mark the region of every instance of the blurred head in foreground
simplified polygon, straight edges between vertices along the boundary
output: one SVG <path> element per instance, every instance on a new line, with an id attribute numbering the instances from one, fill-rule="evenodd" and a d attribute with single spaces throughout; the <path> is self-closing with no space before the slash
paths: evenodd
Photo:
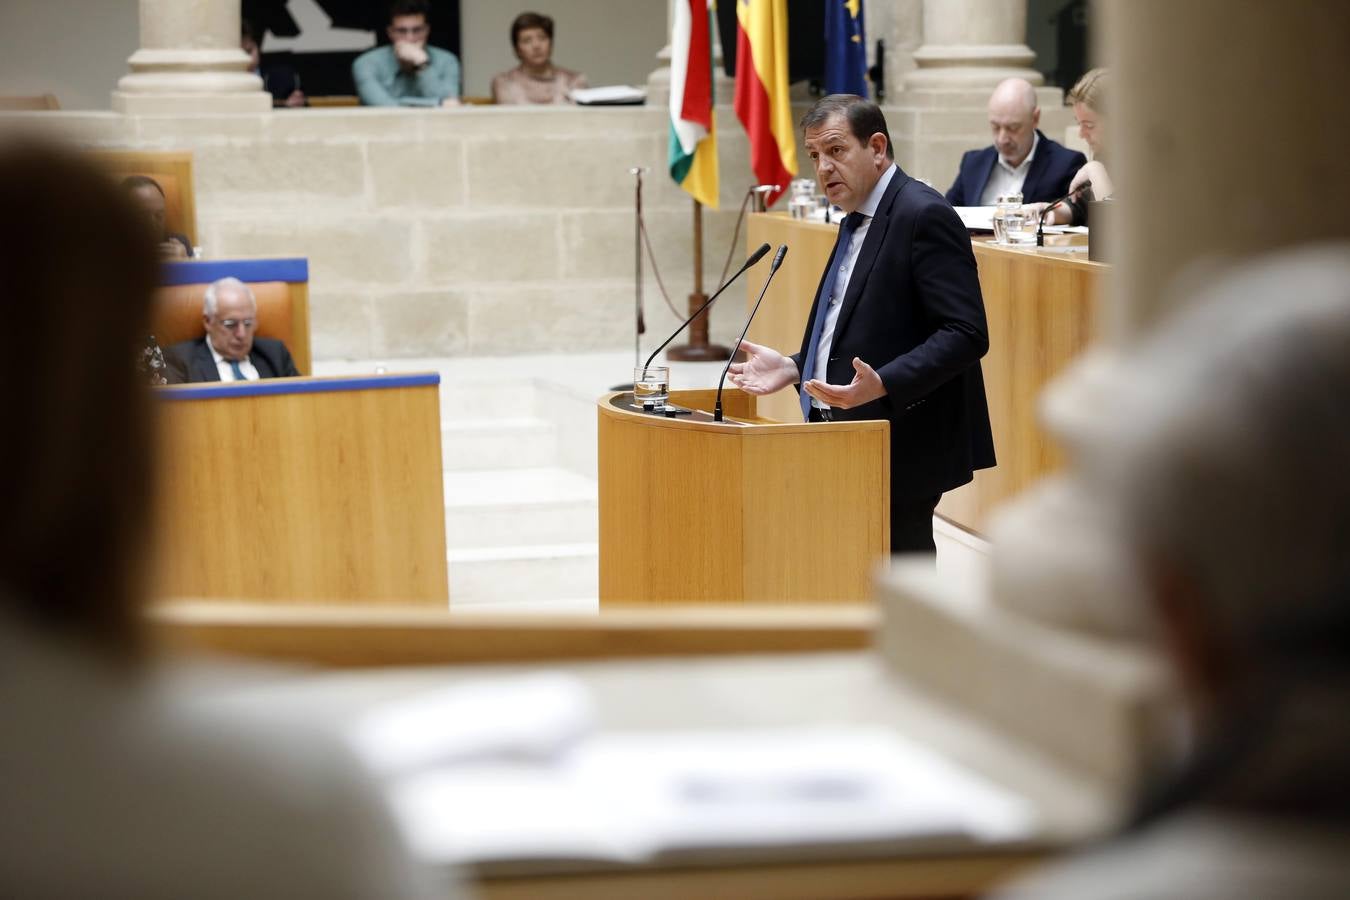
<path id="1" fill-rule="evenodd" d="M 1350 246 L 1328 245 L 1280 253 L 1239 266 L 1131 351 L 1102 387 L 1107 413 L 1081 424 L 1075 443 L 1078 477 L 1136 570 L 1167 657 L 1183 690 L 1194 734 L 1182 763 L 1143 796 L 1129 835 L 1018 887 L 1014 897 L 1178 897 L 1209 896 L 1350 897 L 1350 871 L 1343 848 L 1350 845 L 1350 460 Z"/>
<path id="2" fill-rule="evenodd" d="M 407 855 L 377 789 L 336 739 L 267 709 L 220 709 L 182 683 L 181 671 L 124 664 L 144 660 L 141 621 L 150 530 L 152 455 L 151 395 L 135 365 L 146 334 L 158 271 L 154 242 L 125 193 L 70 153 L 48 145 L 0 145 L 0 287 L 11 343 L 0 357 L 6 430 L 0 453 L 0 705 L 6 729 L 0 748 L 0 896 L 220 897 L 357 898 L 426 896 L 432 884 Z"/>
<path id="3" fill-rule="evenodd" d="M 0 360 L 7 438 L 0 442 L 0 473 L 5 501 L 0 507 L 0 613 L 40 630 L 85 644 L 106 656 L 132 658 L 139 650 L 139 613 L 149 529 L 152 458 L 149 394 L 133 363 L 149 331 L 151 300 L 159 273 L 155 243 L 129 196 L 72 154 L 43 144 L 0 144 L 0 207 L 8 211 L 0 225 L 0 289 L 10 341 Z M 67 250 L 80 246 L 80 260 L 72 262 Z"/>

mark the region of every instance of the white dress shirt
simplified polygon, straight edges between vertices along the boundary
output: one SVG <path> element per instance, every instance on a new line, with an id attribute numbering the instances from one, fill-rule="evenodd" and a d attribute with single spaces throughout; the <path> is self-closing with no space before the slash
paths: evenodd
<path id="1" fill-rule="evenodd" d="M 881 175 L 870 194 L 857 211 L 865 217 L 856 229 L 840 261 L 831 296 L 825 299 L 828 304 L 817 347 L 813 373 L 808 373 L 805 380 L 815 379 L 825 381 L 834 332 L 839 314 L 842 300 L 846 293 L 852 272 L 874 215 L 889 183 L 897 170 L 893 162 Z M 812 405 L 818 408 L 829 408 L 813 397 Z"/>
<path id="2" fill-rule="evenodd" d="M 981 197 L 980 206 L 993 206 L 997 204 L 998 197 L 1009 193 L 1020 192 L 1039 143 L 1039 134 L 1034 132 L 1032 148 L 1020 165 L 1013 167 L 999 154 Z"/>
<path id="3" fill-rule="evenodd" d="M 223 383 L 237 380 L 233 373 L 230 361 L 221 355 L 214 347 L 208 334 L 206 338 L 207 345 L 215 361 L 220 379 Z M 245 357 L 238 364 L 245 377 L 245 380 L 255 381 L 260 379 L 260 374 L 249 358 Z"/>

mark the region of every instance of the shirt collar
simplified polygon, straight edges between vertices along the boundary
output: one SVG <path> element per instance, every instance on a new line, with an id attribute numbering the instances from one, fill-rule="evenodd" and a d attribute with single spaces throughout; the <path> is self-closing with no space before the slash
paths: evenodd
<path id="1" fill-rule="evenodd" d="M 874 187 L 864 202 L 857 211 L 869 219 L 873 217 L 879 206 L 882 198 L 890 181 L 897 171 L 897 166 L 892 161 L 887 169 L 883 171 Z"/>
<path id="2" fill-rule="evenodd" d="M 1015 167 L 1011 166 L 1001 155 L 998 155 L 998 163 L 1008 172 L 1015 174 L 1028 168 L 1035 155 L 1039 142 L 1039 130 L 1033 132 L 1033 146 L 1021 164 Z"/>
<path id="3" fill-rule="evenodd" d="M 228 364 L 233 361 L 226 358 L 213 347 L 209 333 L 206 337 L 206 342 L 208 349 L 211 353 L 215 362 L 218 366 L 223 363 Z M 237 360 L 236 362 L 242 363 L 245 360 Z"/>

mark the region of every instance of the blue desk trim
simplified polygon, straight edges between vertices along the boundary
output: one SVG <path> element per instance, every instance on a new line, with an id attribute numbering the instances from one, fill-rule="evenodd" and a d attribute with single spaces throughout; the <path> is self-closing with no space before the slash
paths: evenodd
<path id="1" fill-rule="evenodd" d="M 224 277 L 235 277 L 245 282 L 266 282 L 277 281 L 295 283 L 308 282 L 308 258 L 278 258 L 196 261 L 167 261 L 162 265 L 161 285 L 174 286 L 196 284 L 208 284 Z"/>
<path id="2" fill-rule="evenodd" d="M 162 399 L 170 401 L 335 392 L 429 386 L 440 385 L 439 373 L 402 375 L 330 378 L 301 381 L 272 379 L 246 382 L 216 382 L 179 386 L 157 392 Z"/>

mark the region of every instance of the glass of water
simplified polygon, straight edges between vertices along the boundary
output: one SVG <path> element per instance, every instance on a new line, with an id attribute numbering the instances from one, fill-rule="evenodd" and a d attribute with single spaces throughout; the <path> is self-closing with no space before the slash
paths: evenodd
<path id="1" fill-rule="evenodd" d="M 1010 243 L 1007 226 L 1007 221 L 1009 214 L 1020 210 L 1022 206 L 1022 195 L 1019 191 L 998 196 L 993 217 L 993 225 L 995 241 L 1000 244 L 1006 244 Z"/>
<path id="2" fill-rule="evenodd" d="M 645 368 L 637 366 L 634 370 L 634 404 L 643 409 L 649 404 L 655 409 L 664 409 L 669 398 L 669 366 L 651 366 Z"/>
<path id="3" fill-rule="evenodd" d="M 1019 245 L 1034 244 L 1035 240 L 1034 218 L 1026 208 L 1020 207 L 1005 212 L 1004 219 L 1005 232 L 1008 244 L 1015 246 Z"/>

